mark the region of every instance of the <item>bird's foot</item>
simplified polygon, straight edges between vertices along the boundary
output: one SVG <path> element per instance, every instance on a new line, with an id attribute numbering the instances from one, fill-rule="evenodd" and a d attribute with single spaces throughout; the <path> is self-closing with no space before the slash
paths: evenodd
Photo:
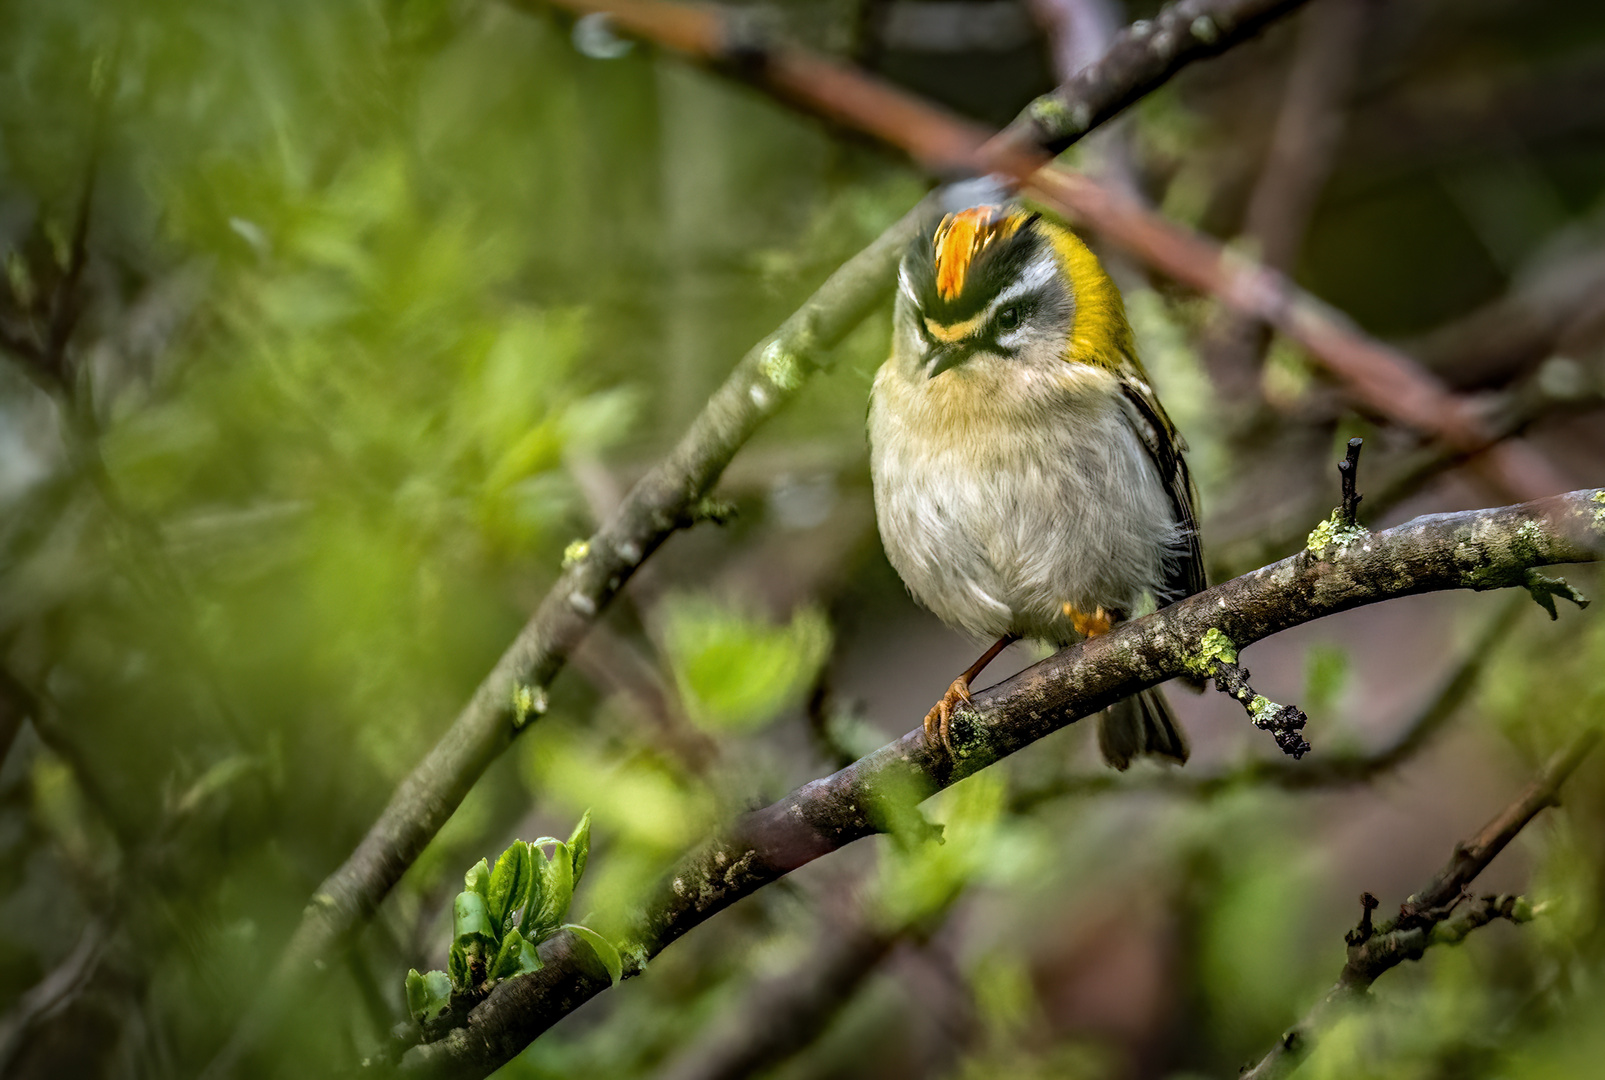
<path id="1" fill-rule="evenodd" d="M 1109 632 L 1115 620 L 1111 614 L 1100 606 L 1091 614 L 1083 613 L 1066 601 L 1062 606 L 1063 613 L 1069 618 L 1076 632 L 1086 638 L 1096 637 Z"/>
<path id="2" fill-rule="evenodd" d="M 971 702 L 969 677 L 961 676 L 955 679 L 941 699 L 929 710 L 924 719 L 924 730 L 927 744 L 934 747 L 939 741 L 951 757 L 954 753 L 951 738 L 951 722 L 953 714 L 961 704 L 968 706 Z"/>

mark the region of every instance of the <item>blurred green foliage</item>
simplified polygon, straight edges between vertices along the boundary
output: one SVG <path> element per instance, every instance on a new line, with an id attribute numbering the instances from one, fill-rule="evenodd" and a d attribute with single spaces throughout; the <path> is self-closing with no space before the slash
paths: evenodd
<path id="1" fill-rule="evenodd" d="M 703 597 L 683 596 L 666 600 L 662 630 L 665 652 L 673 671 L 679 693 L 693 722 L 710 730 L 752 731 L 771 721 L 806 693 L 830 649 L 830 628 L 822 612 L 812 608 L 796 611 L 789 625 L 773 627 L 763 621 L 744 618 L 718 602 Z"/>

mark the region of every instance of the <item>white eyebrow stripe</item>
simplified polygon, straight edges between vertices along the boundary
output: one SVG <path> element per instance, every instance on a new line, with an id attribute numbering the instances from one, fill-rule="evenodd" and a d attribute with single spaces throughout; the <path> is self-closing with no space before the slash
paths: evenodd
<path id="1" fill-rule="evenodd" d="M 906 264 L 901 264 L 898 270 L 898 280 L 899 290 L 913 303 L 918 307 L 918 298 L 915 292 Z"/>
<path id="2" fill-rule="evenodd" d="M 1029 264 L 1016 281 L 1001 291 L 989 304 L 986 310 L 988 319 L 1000 309 L 1010 303 L 1039 291 L 1053 280 L 1058 270 L 1051 251 L 1045 251 Z"/>

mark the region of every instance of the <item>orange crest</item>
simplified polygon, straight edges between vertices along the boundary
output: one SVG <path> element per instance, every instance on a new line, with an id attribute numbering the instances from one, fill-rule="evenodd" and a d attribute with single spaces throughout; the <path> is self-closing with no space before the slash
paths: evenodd
<path id="1" fill-rule="evenodd" d="M 979 206 L 945 216 L 934 235 L 936 285 L 939 295 L 946 300 L 952 300 L 962 292 L 968 271 L 973 262 L 994 240 L 1006 239 L 1014 234 L 1025 219 L 1022 215 L 1008 214 L 992 206 Z"/>

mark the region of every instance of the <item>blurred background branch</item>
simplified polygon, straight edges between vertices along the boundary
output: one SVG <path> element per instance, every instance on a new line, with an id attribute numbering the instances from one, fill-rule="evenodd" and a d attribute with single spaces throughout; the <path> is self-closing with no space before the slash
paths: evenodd
<path id="1" fill-rule="evenodd" d="M 1525 921 L 1533 917 L 1532 904 L 1513 898 L 1488 897 L 1474 902 L 1466 892 L 1472 882 L 1539 812 L 1558 803 L 1560 787 L 1600 740 L 1598 730 L 1590 730 L 1555 756 L 1526 791 L 1470 840 L 1457 845 L 1450 863 L 1426 886 L 1401 905 L 1399 917 L 1375 928 L 1370 915 L 1378 902 L 1367 892 L 1361 924 L 1348 937 L 1348 958 L 1336 984 L 1300 1023 L 1287 1031 L 1270 1052 L 1243 1075 L 1250 1080 L 1271 1080 L 1289 1075 L 1299 1067 L 1335 1016 L 1364 998 L 1377 978 L 1406 960 L 1419 960 L 1428 947 L 1441 942 L 1458 943 L 1469 931 L 1497 918 Z M 1525 914 L 1514 915 L 1514 899 L 1521 904 Z"/>

